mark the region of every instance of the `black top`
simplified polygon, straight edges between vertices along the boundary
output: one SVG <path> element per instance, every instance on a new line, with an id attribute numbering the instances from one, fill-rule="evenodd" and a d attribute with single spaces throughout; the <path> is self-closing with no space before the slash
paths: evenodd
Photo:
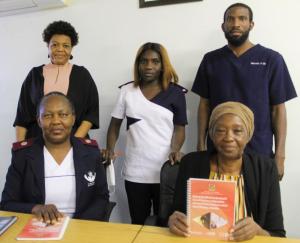
<path id="1" fill-rule="evenodd" d="M 245 190 L 245 200 L 248 215 L 253 217 L 254 221 L 273 236 L 285 237 L 285 232 L 283 224 L 283 219 L 281 203 L 280 191 L 277 168 L 274 160 L 269 158 L 252 153 L 244 153 L 243 158 L 242 173 L 244 178 Z M 210 172 L 210 155 L 206 152 L 192 152 L 183 157 L 180 163 L 174 198 L 174 210 L 180 211 L 186 214 L 187 186 L 187 180 L 190 178 L 203 178 L 208 179 Z"/>
<path id="2" fill-rule="evenodd" d="M 37 204 L 45 204 L 45 184 L 44 155 L 43 151 L 44 143 L 43 139 L 40 137 L 24 142 L 20 142 L 15 144 L 12 153 L 12 162 L 7 172 L 6 181 L 2 195 L 1 206 L 1 210 L 14 211 L 14 212 L 31 213 L 32 208 Z M 98 146 L 93 142 L 85 142 L 86 140 L 72 137 L 71 141 L 73 152 L 73 156 L 75 173 L 76 193 L 76 206 L 74 218 L 98 220 L 105 220 L 106 213 L 109 197 L 107 186 L 105 170 L 101 160 L 100 152 Z M 90 173 L 95 174 L 94 181 L 85 179 Z"/>
<path id="3" fill-rule="evenodd" d="M 72 131 L 75 132 L 82 122 L 84 120 L 88 121 L 92 123 L 92 129 L 96 129 L 99 128 L 99 101 L 97 88 L 90 74 L 87 69 L 81 66 L 73 65 L 70 77 L 69 87 L 68 89 L 67 96 L 74 104 L 76 116 L 76 120 Z M 36 119 L 37 111 L 36 113 L 37 106 L 40 100 L 44 95 L 44 88 L 43 65 L 41 65 L 32 69 L 27 76 L 22 86 L 15 120 L 13 125 L 18 126 L 25 127 L 27 130 L 26 138 L 37 137 L 35 136 L 41 135 L 41 130 L 38 125 Z"/>

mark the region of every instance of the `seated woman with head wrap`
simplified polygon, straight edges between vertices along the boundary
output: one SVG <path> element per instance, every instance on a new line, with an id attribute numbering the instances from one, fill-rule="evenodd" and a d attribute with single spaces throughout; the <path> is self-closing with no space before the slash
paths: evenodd
<path id="1" fill-rule="evenodd" d="M 81 219 L 104 220 L 106 216 L 106 212 L 109 196 L 107 187 L 105 171 L 102 163 L 99 149 L 96 142 L 92 140 L 75 138 L 71 133 L 75 120 L 75 109 L 69 98 L 63 94 L 58 92 L 51 92 L 42 98 L 37 111 L 38 116 L 37 121 L 42 131 L 43 136 L 21 142 L 15 143 L 12 150 L 12 162 L 7 173 L 6 182 L 2 195 L 1 208 L 3 210 L 27 213 L 31 213 L 45 222 L 53 224 L 65 214 Z"/>
<path id="2" fill-rule="evenodd" d="M 227 102 L 217 106 L 212 112 L 209 123 L 209 134 L 216 148 L 216 152 L 211 154 L 205 152 L 192 152 L 183 157 L 181 161 L 178 176 L 174 198 L 174 212 L 169 219 L 169 225 L 170 231 L 178 235 L 189 236 L 189 231 L 186 214 L 187 182 L 188 178 L 205 178 L 223 180 L 235 180 L 237 189 L 235 207 L 235 225 L 230 231 L 230 240 L 238 241 L 250 239 L 257 235 L 267 235 L 284 237 L 285 233 L 283 222 L 279 183 L 277 173 L 276 165 L 273 159 L 268 158 L 249 152 L 244 152 L 244 148 L 251 138 L 254 130 L 254 117 L 252 112 L 249 108 L 242 104 L 237 102 Z"/>

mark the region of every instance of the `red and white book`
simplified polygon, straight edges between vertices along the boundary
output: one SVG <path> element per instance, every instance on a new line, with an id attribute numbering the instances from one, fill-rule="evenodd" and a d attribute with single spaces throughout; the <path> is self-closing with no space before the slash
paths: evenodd
<path id="1" fill-rule="evenodd" d="M 58 240 L 62 239 L 63 236 L 70 219 L 67 215 L 62 220 L 53 225 L 47 224 L 42 222 L 38 220 L 34 217 L 30 219 L 23 229 L 21 233 L 17 236 L 16 240 Z"/>
<path id="2" fill-rule="evenodd" d="M 190 233 L 193 236 L 200 236 L 204 238 L 209 238 L 227 240 L 229 235 L 229 230 L 234 224 L 235 190 L 236 182 L 232 181 L 225 181 L 205 179 L 190 178 L 188 181 L 187 194 L 188 197 L 187 202 L 187 214 Z"/>

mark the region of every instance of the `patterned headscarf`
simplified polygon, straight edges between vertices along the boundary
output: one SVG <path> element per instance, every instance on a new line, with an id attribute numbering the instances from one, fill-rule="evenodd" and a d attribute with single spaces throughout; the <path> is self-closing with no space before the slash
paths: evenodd
<path id="1" fill-rule="evenodd" d="M 251 139 L 254 131 L 254 115 L 252 111 L 246 106 L 241 103 L 237 102 L 224 102 L 226 103 L 222 103 L 215 107 L 211 114 L 209 122 L 209 134 L 212 139 L 212 137 L 215 125 L 218 119 L 222 116 L 226 114 L 232 114 L 238 116 L 243 122 L 245 126 L 248 138 L 248 142 Z"/>

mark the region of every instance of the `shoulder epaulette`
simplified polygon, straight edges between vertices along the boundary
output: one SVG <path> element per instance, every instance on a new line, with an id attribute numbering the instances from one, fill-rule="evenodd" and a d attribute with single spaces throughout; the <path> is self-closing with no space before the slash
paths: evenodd
<path id="1" fill-rule="evenodd" d="M 178 88 L 182 90 L 182 92 L 186 94 L 188 91 L 189 90 L 184 87 L 176 83 L 172 83 L 173 85 L 178 87 Z"/>
<path id="2" fill-rule="evenodd" d="M 128 82 L 123 84 L 117 87 L 119 88 L 119 89 L 124 86 L 134 82 L 135 81 L 130 81 Z"/>
<path id="3" fill-rule="evenodd" d="M 26 148 L 31 147 L 33 143 L 33 139 L 27 139 L 29 140 L 25 140 L 18 142 L 16 142 L 12 144 L 12 150 L 15 151 Z"/>
<path id="4" fill-rule="evenodd" d="M 86 138 L 77 138 L 85 145 L 96 147 L 98 147 L 98 145 L 97 141 L 92 139 Z"/>

